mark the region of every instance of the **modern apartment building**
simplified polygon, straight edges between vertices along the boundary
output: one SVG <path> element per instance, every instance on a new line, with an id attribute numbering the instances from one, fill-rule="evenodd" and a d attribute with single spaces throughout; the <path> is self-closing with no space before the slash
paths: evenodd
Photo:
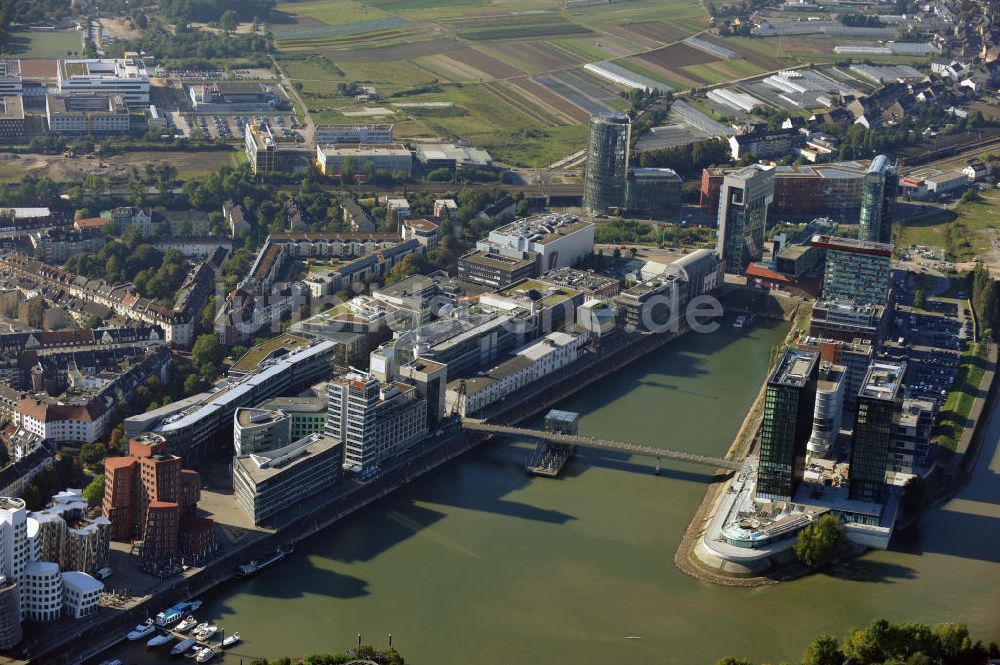
<path id="1" fill-rule="evenodd" d="M 862 198 L 861 202 L 859 240 L 891 244 L 895 208 L 899 185 L 898 167 L 890 162 L 887 156 L 879 155 L 872 162 L 864 177 Z"/>
<path id="2" fill-rule="evenodd" d="M 414 386 L 397 381 L 383 383 L 371 374 L 353 371 L 328 383 L 329 408 L 325 434 L 344 442 L 344 468 L 359 471 L 366 471 L 376 468 L 384 461 L 398 455 L 427 435 L 427 409 L 425 400 L 419 397 Z"/>
<path id="3" fill-rule="evenodd" d="M 94 94 L 108 94 L 121 95 L 128 105 L 149 105 L 149 78 L 143 60 L 137 56 L 116 59 L 63 59 L 57 61 L 57 85 L 61 95 Z"/>
<path id="4" fill-rule="evenodd" d="M 278 146 L 269 126 L 265 123 L 247 123 L 244 128 L 245 152 L 252 170 L 254 174 L 269 173 L 277 171 Z"/>
<path id="5" fill-rule="evenodd" d="M 848 342 L 841 340 L 811 336 L 807 336 L 799 345 L 802 349 L 819 352 L 821 361 L 843 366 L 845 371 L 844 379 L 845 385 L 843 399 L 844 410 L 854 411 L 863 380 L 874 357 L 874 347 L 871 342 L 859 339 Z"/>
<path id="6" fill-rule="evenodd" d="M 890 451 L 889 462 L 890 477 L 899 482 L 893 484 L 904 484 L 912 475 L 929 466 L 931 462 L 931 440 L 933 428 L 938 414 L 938 403 L 933 400 L 914 398 L 903 398 L 901 405 L 900 414 Z"/>
<path id="7" fill-rule="evenodd" d="M 750 263 L 760 261 L 763 256 L 768 210 L 774 196 L 774 174 L 772 168 L 754 165 L 725 176 L 720 193 L 717 251 L 721 256 L 727 273 L 743 275 Z"/>
<path id="8" fill-rule="evenodd" d="M 130 115 L 123 96 L 118 94 L 84 93 L 70 94 L 50 94 L 46 96 L 46 112 L 49 132 L 63 134 L 104 134 L 129 132 L 130 126 Z"/>
<path id="9" fill-rule="evenodd" d="M 888 329 L 889 319 L 886 305 L 856 304 L 851 300 L 841 298 L 836 300 L 821 300 L 814 303 L 810 323 L 809 334 L 814 337 L 835 339 L 847 342 L 853 342 L 857 340 L 865 340 L 877 346 L 882 342 Z"/>
<path id="10" fill-rule="evenodd" d="M 889 470 L 890 452 L 894 446 L 893 439 L 897 432 L 903 391 L 902 384 L 906 369 L 906 363 L 874 361 L 864 379 L 859 394 L 854 426 L 850 465 L 849 497 L 854 500 L 876 503 L 884 503 L 888 496 L 887 474 Z"/>
<path id="11" fill-rule="evenodd" d="M 811 245 L 826 251 L 826 260 L 822 295 L 825 300 L 846 299 L 860 305 L 888 305 L 891 282 L 891 266 L 892 244 L 820 235 L 815 235 L 812 240 Z"/>
<path id="12" fill-rule="evenodd" d="M 254 408 L 240 408 L 235 411 L 233 422 L 234 434 L 234 451 L 237 456 L 269 451 L 285 447 L 290 443 L 290 419 L 284 412 L 277 410 Z"/>
<path id="13" fill-rule="evenodd" d="M 41 257 L 45 262 L 63 264 L 72 254 L 95 254 L 106 244 L 106 238 L 101 232 L 88 229 L 83 231 L 61 227 L 55 227 L 33 233 L 30 237 L 31 243 L 36 255 Z"/>
<path id="14" fill-rule="evenodd" d="M 584 188 L 584 206 L 590 213 L 605 214 L 624 207 L 626 196 L 626 181 L 629 163 L 631 140 L 631 121 L 627 114 L 600 114 L 591 116 L 590 124 Z"/>
<path id="15" fill-rule="evenodd" d="M 341 441 L 334 437 L 314 433 L 293 442 L 281 448 L 252 454 L 241 454 L 234 458 L 233 465 L 234 494 L 239 506 L 251 519 L 255 525 L 266 523 L 275 515 L 301 501 L 306 500 L 332 487 L 340 477 L 343 457 L 343 447 Z"/>
<path id="16" fill-rule="evenodd" d="M 819 368 L 819 353 L 786 347 L 766 385 L 763 420 L 761 433 L 756 491 L 758 498 L 791 500 L 804 475 L 807 446 L 813 424 Z"/>

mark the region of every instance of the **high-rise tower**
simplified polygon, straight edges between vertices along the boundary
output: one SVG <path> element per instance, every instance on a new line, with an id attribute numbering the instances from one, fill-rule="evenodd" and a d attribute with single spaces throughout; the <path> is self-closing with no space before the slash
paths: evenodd
<path id="1" fill-rule="evenodd" d="M 875 361 L 869 369 L 859 391 L 850 462 L 850 482 L 849 497 L 854 500 L 882 503 L 886 500 L 888 493 L 886 474 L 901 403 L 902 381 L 906 367 L 905 363 Z"/>
<path id="2" fill-rule="evenodd" d="M 898 189 L 898 167 L 890 163 L 887 156 L 879 155 L 872 162 L 864 178 L 860 214 L 860 222 L 859 239 L 864 241 L 892 243 L 892 227 Z"/>
<path id="3" fill-rule="evenodd" d="M 631 133 L 631 119 L 625 114 L 602 114 L 591 116 L 584 188 L 584 203 L 587 210 L 593 213 L 604 214 L 624 207 L 626 198 L 626 181 L 629 164 L 629 152 Z"/>
<path id="4" fill-rule="evenodd" d="M 743 275 L 749 263 L 761 260 L 765 241 L 767 212 L 774 197 L 774 168 L 757 165 L 753 165 L 725 175 L 720 193 L 717 249 L 723 260 L 726 273 Z"/>

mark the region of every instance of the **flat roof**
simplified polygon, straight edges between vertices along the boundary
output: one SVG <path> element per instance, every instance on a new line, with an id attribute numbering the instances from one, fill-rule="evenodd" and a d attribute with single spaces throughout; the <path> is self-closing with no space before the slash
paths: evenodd
<path id="1" fill-rule="evenodd" d="M 819 354 L 815 351 L 799 349 L 788 347 L 784 351 L 768 383 L 802 388 L 805 386 L 811 373 L 819 360 Z"/>
<path id="2" fill-rule="evenodd" d="M 409 150 L 401 144 L 333 144 L 329 145 L 320 145 L 318 148 L 324 156 L 358 156 L 362 157 L 367 156 L 412 156 Z"/>
<path id="3" fill-rule="evenodd" d="M 848 238 L 817 234 L 812 237 L 811 245 L 819 248 L 885 257 L 892 257 L 892 244 Z"/>
<path id="4" fill-rule="evenodd" d="M 251 372 L 259 368 L 260 363 L 273 353 L 281 349 L 291 351 L 308 346 L 310 342 L 305 338 L 285 333 L 249 349 L 230 369 L 231 372 Z"/>
<path id="5" fill-rule="evenodd" d="M 496 252 L 489 252 L 481 250 L 473 250 L 459 259 L 491 267 L 507 270 L 512 270 L 531 265 L 536 263 L 537 253 L 530 251 L 524 253 L 530 255 L 525 258 L 518 258 Z"/>
<path id="6" fill-rule="evenodd" d="M 256 486 L 276 476 L 295 468 L 312 462 L 316 456 L 341 445 L 340 439 L 323 434 L 315 433 L 275 450 L 259 453 L 237 456 L 234 460 L 234 465 L 240 465 Z"/>
<path id="7" fill-rule="evenodd" d="M 21 96 L 8 96 L 0 97 L 0 119 L 17 119 L 24 120 L 23 102 Z"/>
<path id="8" fill-rule="evenodd" d="M 860 397 L 890 401 L 894 401 L 899 394 L 906 367 L 904 362 L 875 361 L 870 366 L 864 378 L 859 393 Z"/>

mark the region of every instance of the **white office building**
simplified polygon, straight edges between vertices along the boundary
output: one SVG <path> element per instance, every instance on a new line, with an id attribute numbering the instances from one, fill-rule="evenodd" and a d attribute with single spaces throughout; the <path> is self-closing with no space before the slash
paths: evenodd
<path id="1" fill-rule="evenodd" d="M 503 255 L 521 257 L 524 251 L 538 252 L 541 262 L 540 268 L 543 273 L 558 268 L 572 267 L 579 259 L 593 252 L 596 225 L 572 215 L 558 214 L 544 214 L 521 219 L 491 231 L 487 239 L 477 243 L 477 249 L 484 252 L 491 251 Z"/>
<path id="2" fill-rule="evenodd" d="M 101 593 L 104 587 L 103 583 L 86 573 L 77 571 L 70 571 L 61 574 L 62 589 L 63 611 L 66 615 L 76 619 L 82 618 L 95 612 L 98 606 Z"/>
<path id="3" fill-rule="evenodd" d="M 57 619 L 62 614 L 63 600 L 63 585 L 58 563 L 50 562 L 31 561 L 25 567 L 19 583 L 21 587 L 21 611 L 23 620 L 42 621 L 51 621 Z"/>
<path id="4" fill-rule="evenodd" d="M 370 144 L 384 145 L 393 143 L 393 124 L 329 124 L 327 125 L 316 125 L 314 139 L 317 145 L 329 145 L 342 143 L 353 144 Z"/>
<path id="5" fill-rule="evenodd" d="M 149 105 L 149 79 L 143 60 L 136 56 L 118 59 L 65 59 L 57 61 L 57 83 L 60 93 L 66 95 L 85 93 L 121 94 L 128 105 Z"/>

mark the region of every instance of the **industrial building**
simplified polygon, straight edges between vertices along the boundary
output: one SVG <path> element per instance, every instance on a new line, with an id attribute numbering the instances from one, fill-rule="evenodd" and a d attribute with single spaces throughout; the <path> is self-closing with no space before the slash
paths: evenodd
<path id="1" fill-rule="evenodd" d="M 22 97 L 14 95 L 4 95 L 0 92 L 0 137 L 16 137 L 24 135 L 25 130 L 25 118 Z M 0 79 L 0 86 L 2 86 L 2 79 Z"/>
<path id="2" fill-rule="evenodd" d="M 890 163 L 887 156 L 879 155 L 872 162 L 864 177 L 860 216 L 859 240 L 865 241 L 891 244 L 894 215 L 899 186 L 899 174 L 897 165 Z"/>
<path id="3" fill-rule="evenodd" d="M 679 220 L 681 205 L 683 201 L 682 180 L 676 172 L 668 168 L 633 168 L 628 170 L 626 186 L 626 209 L 631 213 L 644 218 Z"/>
<path id="4" fill-rule="evenodd" d="M 412 153 L 402 144 L 351 144 L 341 143 L 332 145 L 317 144 L 317 161 L 322 174 L 329 176 L 341 176 L 346 162 L 350 159 L 356 173 L 363 173 L 368 164 L 379 170 L 404 173 L 409 177 L 412 172 Z"/>
<path id="5" fill-rule="evenodd" d="M 72 95 L 58 94 L 50 94 L 46 96 L 46 110 L 49 132 L 64 134 L 100 134 L 129 132 L 130 126 L 130 116 L 123 96 L 117 94 L 77 93 Z"/>
<path id="6" fill-rule="evenodd" d="M 853 442 L 850 460 L 850 483 L 849 496 L 852 500 L 883 504 L 888 496 L 887 474 L 893 437 L 898 427 L 902 395 L 902 383 L 906 368 L 906 363 L 875 361 L 871 366 L 863 381 L 859 394 L 853 434 Z"/>
<path id="7" fill-rule="evenodd" d="M 264 452 L 237 455 L 233 461 L 233 474 L 234 494 L 238 505 L 251 519 L 255 525 L 261 525 L 280 512 L 331 488 L 341 476 L 342 444 L 337 438 L 314 433 L 288 444 L 284 447 Z"/>
<path id="8" fill-rule="evenodd" d="M 477 249 L 486 252 L 495 250 L 515 256 L 524 252 L 536 252 L 539 257 L 539 269 L 543 272 L 558 268 L 571 267 L 580 259 L 586 257 L 593 251 L 595 228 L 593 223 L 568 214 L 550 213 L 532 216 L 514 221 L 491 231 L 487 238 L 477 243 Z"/>
<path id="9" fill-rule="evenodd" d="M 631 139 L 631 120 L 627 114 L 601 114 L 591 116 L 590 123 L 584 189 L 584 206 L 590 213 L 603 214 L 619 210 L 625 205 L 626 191 L 626 179 L 629 166 Z"/>
<path id="10" fill-rule="evenodd" d="M 826 260 L 822 295 L 825 300 L 846 299 L 860 305 L 888 305 L 891 285 L 891 269 L 892 245 L 879 242 L 841 238 L 824 235 L 815 235 L 812 240 L 811 245 L 826 251 Z"/>
<path id="11" fill-rule="evenodd" d="M 718 233 L 717 250 L 722 258 L 727 273 L 743 275 L 750 263 L 760 261 L 763 255 L 768 210 L 774 195 L 774 168 L 752 165 L 725 176 L 720 193 L 720 203 L 718 217 Z"/>
<path id="12" fill-rule="evenodd" d="M 417 143 L 414 147 L 416 158 L 425 171 L 429 171 L 442 168 L 452 170 L 465 168 L 482 169 L 491 168 L 493 160 L 489 153 L 482 149 L 448 143 Z"/>
<path id="13" fill-rule="evenodd" d="M 149 102 L 149 78 L 143 60 L 134 54 L 127 57 L 118 59 L 62 59 L 57 61 L 57 85 L 61 95 L 94 94 L 106 94 L 121 95 L 126 104 L 147 106 Z"/>
<path id="14" fill-rule="evenodd" d="M 278 149 L 277 143 L 267 123 L 247 123 L 244 128 L 245 150 L 252 172 L 256 174 L 273 172 L 277 169 Z"/>
<path id="15" fill-rule="evenodd" d="M 767 383 L 764 406 L 764 415 L 761 430 L 756 492 L 759 498 L 791 500 L 804 475 L 807 444 L 810 438 L 814 416 L 819 368 L 819 356 L 816 352 L 786 347 Z"/>
<path id="16" fill-rule="evenodd" d="M 271 112 L 289 110 L 291 106 L 283 90 L 278 85 L 249 81 L 220 81 L 208 83 L 189 85 L 188 95 L 192 105 L 192 110 L 199 113 Z"/>

